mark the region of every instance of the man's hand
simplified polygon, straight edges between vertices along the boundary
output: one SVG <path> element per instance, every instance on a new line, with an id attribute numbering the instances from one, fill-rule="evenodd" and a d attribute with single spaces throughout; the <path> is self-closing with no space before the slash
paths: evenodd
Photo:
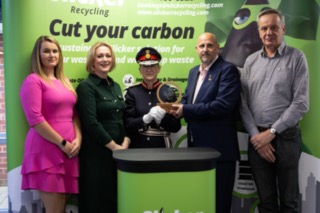
<path id="1" fill-rule="evenodd" d="M 275 134 L 271 133 L 270 130 L 266 130 L 266 131 L 260 133 L 252 137 L 250 141 L 251 142 L 253 146 L 256 150 L 268 144 L 275 138 Z"/>
<path id="2" fill-rule="evenodd" d="M 269 142 L 268 144 L 256 150 L 262 158 L 271 163 L 274 163 L 276 160 L 276 158 L 274 154 L 275 150 L 271 144 Z"/>
<path id="3" fill-rule="evenodd" d="M 254 147 L 261 157 L 269 162 L 275 162 L 276 159 L 274 154 L 275 150 L 273 146 L 272 147 L 271 142 L 275 137 L 276 135 L 270 132 L 270 130 L 269 129 L 252 137 L 250 141 Z"/>
<path id="4" fill-rule="evenodd" d="M 183 104 L 173 104 L 172 106 L 174 110 L 171 110 L 169 113 L 177 118 L 179 118 L 183 117 Z"/>

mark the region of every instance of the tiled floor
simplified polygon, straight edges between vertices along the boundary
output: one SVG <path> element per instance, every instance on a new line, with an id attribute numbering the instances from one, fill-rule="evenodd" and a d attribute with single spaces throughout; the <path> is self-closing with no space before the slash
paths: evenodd
<path id="1" fill-rule="evenodd" d="M 5 212 L 7 212 L 8 206 L 8 188 L 6 187 L 0 187 L 0 213 Z"/>

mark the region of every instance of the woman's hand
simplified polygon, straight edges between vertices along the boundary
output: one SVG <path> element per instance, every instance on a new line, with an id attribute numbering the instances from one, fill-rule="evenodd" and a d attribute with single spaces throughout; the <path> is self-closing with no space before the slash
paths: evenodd
<path id="1" fill-rule="evenodd" d="M 127 137 L 125 137 L 123 143 L 120 145 L 113 141 L 113 140 L 106 145 L 106 147 L 113 151 L 114 150 L 116 150 L 127 149 L 130 143 L 130 139 Z"/>
<path id="2" fill-rule="evenodd" d="M 81 147 L 81 140 L 77 138 L 74 140 L 73 140 L 71 144 L 73 145 L 72 149 L 69 155 L 70 158 L 74 157 L 78 155 Z"/>
<path id="3" fill-rule="evenodd" d="M 131 141 L 130 138 L 126 137 L 125 137 L 122 144 L 123 149 L 128 149 Z"/>
<path id="4" fill-rule="evenodd" d="M 73 146 L 70 142 L 66 141 L 67 142 L 63 145 L 64 144 L 59 144 L 59 146 L 64 153 L 69 156 L 72 150 Z"/>

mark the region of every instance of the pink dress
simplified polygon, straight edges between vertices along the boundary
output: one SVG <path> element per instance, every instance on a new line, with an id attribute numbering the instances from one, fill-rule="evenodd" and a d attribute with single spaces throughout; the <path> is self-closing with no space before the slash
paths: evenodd
<path id="1" fill-rule="evenodd" d="M 26 78 L 22 86 L 20 94 L 23 108 L 27 119 L 30 125 L 30 129 L 26 137 L 24 158 L 22 166 L 22 190 L 34 189 L 48 192 L 71 193 L 78 193 L 79 162 L 78 157 L 70 158 L 60 149 L 58 145 L 52 143 L 42 137 L 33 127 L 37 124 L 46 121 L 67 141 L 73 141 L 76 136 L 73 121 L 74 116 L 76 116 L 75 105 L 77 100 L 75 94 L 65 88 L 59 80 L 53 80 L 53 85 L 41 79 L 38 75 L 33 73 Z"/>

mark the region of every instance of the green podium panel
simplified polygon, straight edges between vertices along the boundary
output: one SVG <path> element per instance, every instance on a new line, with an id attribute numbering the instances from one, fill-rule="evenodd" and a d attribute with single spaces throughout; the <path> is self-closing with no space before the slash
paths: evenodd
<path id="1" fill-rule="evenodd" d="M 118 150 L 114 152 L 113 156 L 117 162 L 118 168 L 118 212 L 121 213 L 215 213 L 215 162 L 221 153 L 209 148 L 178 148 L 176 149 L 140 149 Z"/>

